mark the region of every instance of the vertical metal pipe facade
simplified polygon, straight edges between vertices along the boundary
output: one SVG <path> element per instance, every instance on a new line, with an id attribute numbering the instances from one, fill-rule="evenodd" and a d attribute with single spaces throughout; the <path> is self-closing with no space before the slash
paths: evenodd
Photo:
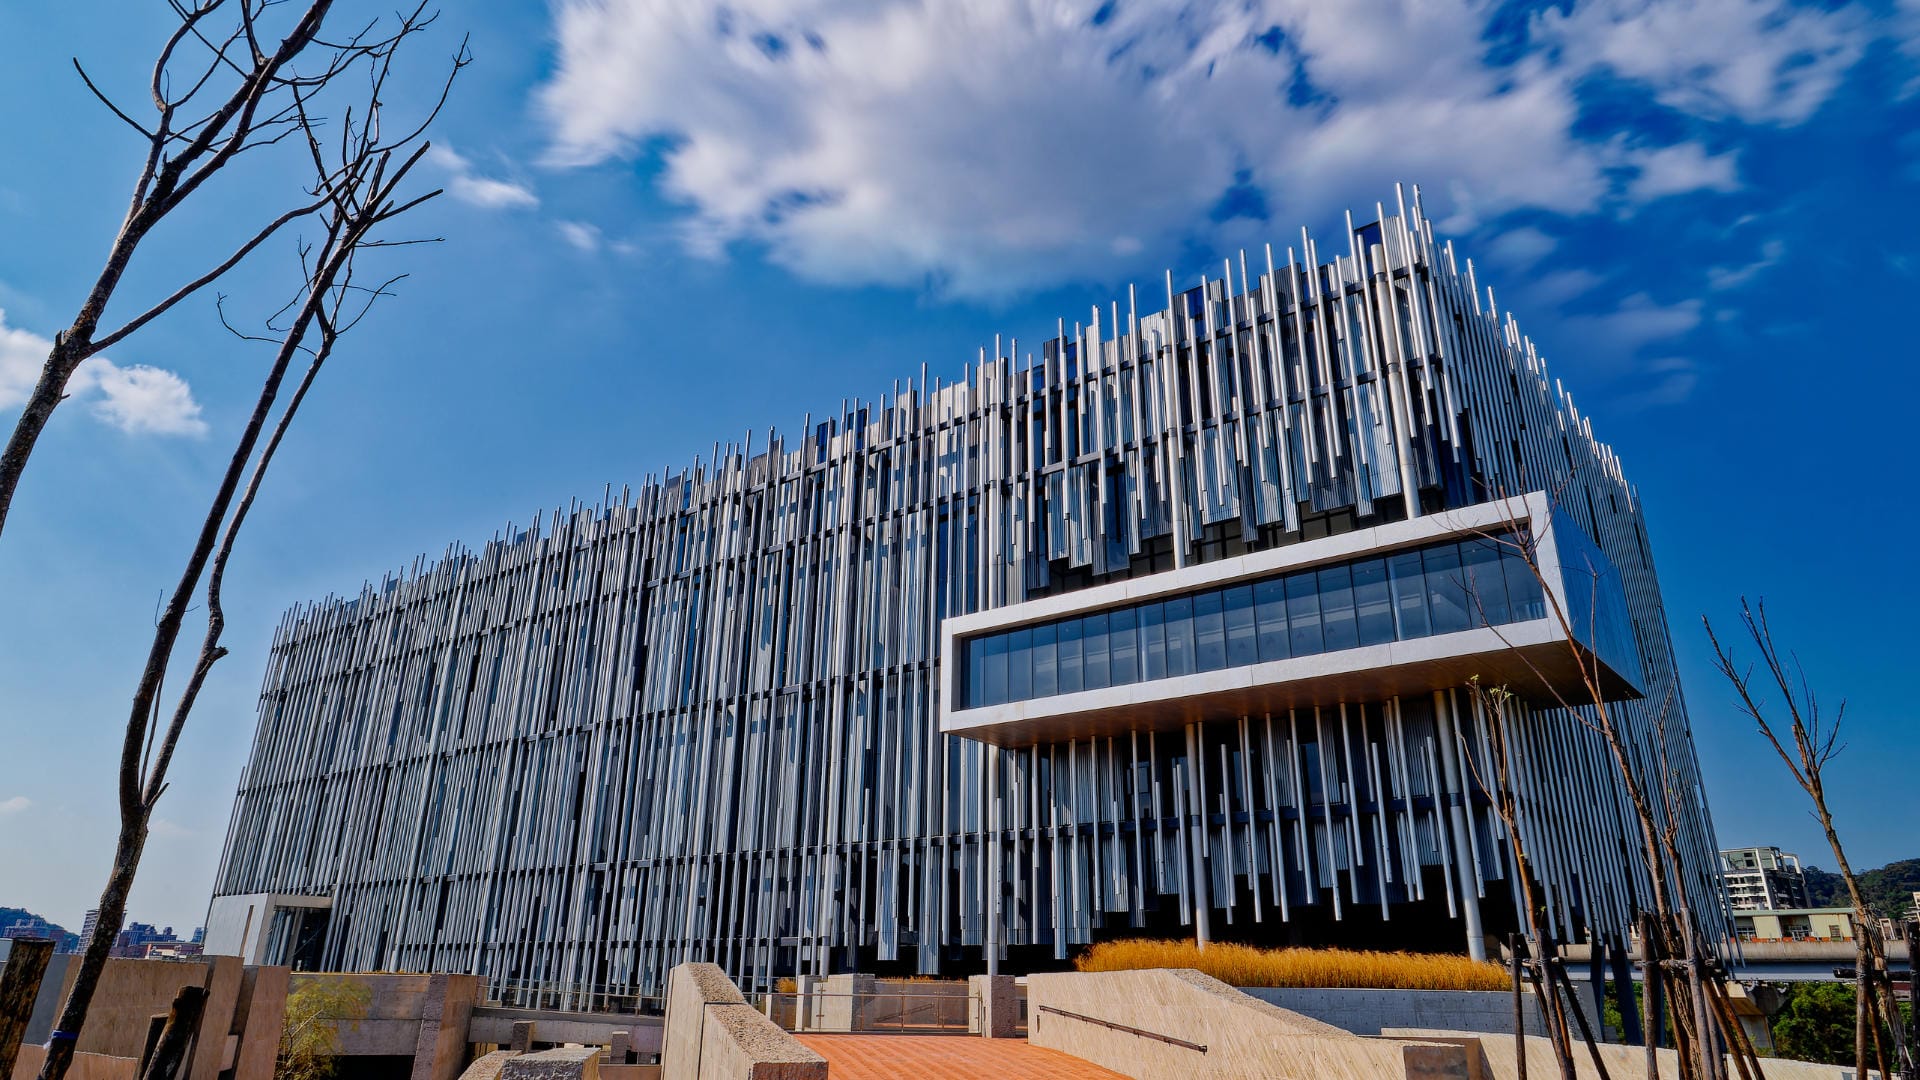
<path id="1" fill-rule="evenodd" d="M 1316 265 L 1311 239 L 1253 279 L 1203 279 L 1151 314 L 1096 311 L 1025 357 L 999 346 L 952 385 L 921 378 L 789 436 L 753 438 L 594 506 L 577 505 L 362 589 L 289 611 L 278 629 L 263 684 L 257 734 L 237 795 L 215 892 L 331 895 L 328 966 L 482 973 L 498 987 L 533 983 L 585 1004 L 599 993 L 656 993 L 673 963 L 710 959 L 756 990 L 783 976 L 895 964 L 926 972 L 985 969 L 990 946 L 1024 966 L 1043 965 L 1104 934 L 1149 930 L 1207 936 L 1329 939 L 1419 911 L 1452 927 L 1436 947 L 1457 948 L 1484 903 L 1512 904 L 1507 849 L 1483 790 L 1485 720 L 1463 694 L 1211 719 L 1181 730 L 1005 751 L 938 733 L 939 627 L 944 617 L 1545 488 L 1621 570 L 1647 696 L 1612 708 L 1648 773 L 1662 737 L 1676 769 L 1695 911 L 1718 910 L 1718 864 L 1636 492 L 1533 348 L 1434 235 L 1416 199 L 1352 234 L 1348 254 Z M 1622 936 L 1648 893 L 1632 819 L 1599 736 L 1562 710 L 1537 707 L 1514 738 L 1515 789 L 1541 834 L 1528 840 L 1561 939 Z"/>

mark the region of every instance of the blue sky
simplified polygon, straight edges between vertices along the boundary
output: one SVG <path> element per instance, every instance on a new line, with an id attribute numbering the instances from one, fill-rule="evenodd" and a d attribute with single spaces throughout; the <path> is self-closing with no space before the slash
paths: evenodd
<path id="1" fill-rule="evenodd" d="M 1800 6 L 1780 0 L 1596 0 L 1546 8 L 1460 1 L 911 4 L 894 0 L 753 0 L 731 4 L 560 0 L 552 5 L 452 5 L 415 67 L 416 91 L 465 29 L 477 55 L 438 126 L 432 176 L 451 193 L 415 222 L 447 242 L 403 254 L 410 279 L 333 360 L 271 476 L 228 576 L 229 643 L 186 736 L 133 899 L 133 918 L 187 927 L 201 921 L 252 725 L 265 648 L 282 611 L 577 498 L 586 500 L 771 425 L 786 429 L 921 370 L 952 377 L 998 332 L 1031 341 L 1167 269 L 1190 281 L 1242 246 L 1295 243 L 1304 224 L 1337 241 L 1342 211 L 1365 217 L 1405 179 L 1520 320 L 1623 459 L 1645 502 L 1717 828 L 1725 845 L 1777 844 L 1830 867 L 1816 828 L 1708 668 L 1699 614 L 1731 619 L 1741 593 L 1762 594 L 1826 700 L 1849 699 L 1850 749 L 1833 768 L 1834 803 L 1857 866 L 1917 855 L 1910 764 L 1920 747 L 1910 696 L 1916 484 L 1906 416 L 1917 352 L 1910 326 L 1920 255 L 1910 217 L 1920 177 L 1920 2 Z M 114 828 L 112 762 L 158 599 L 172 582 L 265 359 L 219 331 L 210 298 L 188 304 L 96 362 L 44 437 L 0 545 L 0 859 L 0 898 L 75 927 L 101 886 Z M 0 421 L 9 425 L 51 334 L 68 322 L 124 208 L 139 148 L 86 94 L 68 63 L 77 54 L 111 90 L 133 93 L 165 30 L 162 4 L 76 5 L 30 0 L 0 11 Z M 235 172 L 151 243 L 123 307 L 214 252 L 288 180 L 271 162 Z M 285 243 L 222 286 L 242 314 L 260 308 L 286 273 Z"/>

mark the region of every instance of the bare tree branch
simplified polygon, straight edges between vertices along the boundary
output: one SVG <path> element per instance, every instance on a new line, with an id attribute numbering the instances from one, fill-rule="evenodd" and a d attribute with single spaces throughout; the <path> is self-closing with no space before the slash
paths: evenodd
<path id="1" fill-rule="evenodd" d="M 334 161 L 320 154 L 315 125 L 299 97 L 292 111 L 303 138 L 315 150 L 312 201 L 268 226 L 218 269 L 192 282 L 179 296 L 205 286 L 289 221 L 311 216 L 323 224 L 319 239 L 295 247 L 304 281 L 292 299 L 267 318 L 271 335 L 242 331 L 229 320 L 222 296 L 215 303 L 221 325 L 246 340 L 273 342 L 274 356 L 175 586 L 156 622 L 148 659 L 131 702 L 119 765 L 120 830 L 112 868 L 98 906 L 102 915 L 82 957 L 39 1077 L 58 1080 L 66 1074 L 139 865 L 154 808 L 169 787 L 169 770 L 180 739 L 210 672 L 228 652 L 221 640 L 226 626 L 223 590 L 228 563 L 269 468 L 318 375 L 344 333 L 356 326 L 405 274 L 391 274 L 370 287 L 353 282 L 364 252 L 373 249 L 375 230 L 431 196 L 402 196 L 401 190 L 427 146 L 381 144 L 379 118 L 384 106 L 379 96 L 399 46 L 414 32 L 403 28 L 383 51 L 369 58 L 374 72 L 359 124 L 348 122 Z M 162 727 L 162 689 L 196 592 L 205 583 L 206 623 L 187 679 Z M 252 17 L 272 0 L 240 0 L 252 42 Z M 306 368 L 290 395 L 284 393 L 284 379 L 303 356 Z M 163 166 L 153 199 L 162 199 L 174 162 Z M 123 337 L 157 310 L 129 324 Z M 223 1 L 210 0 L 196 18 Z"/>
<path id="2" fill-rule="evenodd" d="M 1870 1048 L 1881 1075 L 1889 1075 L 1889 1062 L 1878 1036 L 1882 1023 L 1890 1030 L 1895 1062 L 1902 1075 L 1914 1075 L 1917 1063 L 1899 1014 L 1876 919 L 1865 900 L 1838 833 L 1827 799 L 1824 770 L 1846 746 L 1839 741 L 1845 712 L 1844 699 L 1830 720 L 1822 716 L 1818 700 L 1797 656 L 1784 656 L 1774 639 L 1763 600 L 1752 603 L 1741 597 L 1740 622 L 1777 694 L 1777 703 L 1770 706 L 1761 700 L 1764 692 L 1755 687 L 1753 666 L 1740 666 L 1731 647 L 1722 642 L 1708 618 L 1701 619 L 1714 654 L 1714 666 L 1733 689 L 1739 711 L 1748 717 L 1810 800 L 1812 815 L 1820 825 L 1849 894 L 1855 925 L 1856 961 L 1855 1067 L 1858 1075 L 1867 1076 Z"/>
<path id="3" fill-rule="evenodd" d="M 334 0 L 304 0 L 290 9 L 279 41 L 268 48 L 264 22 L 283 0 L 168 0 L 177 22 L 161 46 L 146 83 L 156 119 L 144 124 L 110 99 L 76 59 L 75 67 L 87 89 L 146 142 L 125 215 L 97 275 L 68 326 L 54 335 L 54 345 L 0 455 L 0 531 L 4 526 L 27 463 L 80 363 L 127 338 L 231 271 L 280 230 L 340 205 L 344 192 L 366 197 L 365 176 L 340 171 L 349 161 L 368 162 L 415 145 L 444 104 L 451 82 L 472 58 L 463 39 L 446 78 L 421 119 L 398 138 L 382 138 L 379 106 L 396 52 L 438 19 L 422 0 L 386 19 L 367 22 L 343 37 L 324 32 Z M 342 102 L 334 167 L 317 166 L 312 188 L 292 197 L 209 270 L 184 282 L 109 333 L 100 328 L 134 259 L 153 232 L 171 213 L 241 157 L 300 140 L 318 152 L 323 115 L 335 110 L 315 106 L 344 94 L 366 103 L 358 118 L 348 102 Z M 383 195 L 389 218 L 419 204 Z M 348 90 L 348 77 L 364 69 L 368 82 L 357 91 Z"/>

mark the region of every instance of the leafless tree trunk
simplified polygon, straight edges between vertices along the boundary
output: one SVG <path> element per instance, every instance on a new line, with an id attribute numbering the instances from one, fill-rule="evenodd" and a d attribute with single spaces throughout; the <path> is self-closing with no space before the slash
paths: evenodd
<path id="1" fill-rule="evenodd" d="M 1735 1052 L 1742 1075 L 1760 1073 L 1750 1048 L 1742 1053 L 1742 1041 L 1724 1032 L 1718 1009 L 1711 1005 L 1709 950 L 1685 897 L 1685 864 L 1677 839 L 1678 822 L 1672 802 L 1681 796 L 1663 744 L 1657 748 L 1657 777 L 1638 765 L 1612 710 L 1599 659 L 1580 646 L 1579 641 L 1596 639 L 1593 625 L 1580 634 L 1541 560 L 1539 543 L 1523 500 L 1499 492 L 1494 499 L 1506 506 L 1511 524 L 1468 531 L 1519 556 L 1541 588 L 1548 615 L 1566 643 L 1581 683 L 1579 694 L 1567 696 L 1518 649 L 1514 652 L 1552 696 L 1552 703 L 1603 739 L 1637 824 L 1651 894 L 1653 939 L 1643 935 L 1642 949 L 1676 965 L 1685 978 L 1663 980 L 1670 986 L 1689 989 L 1689 1008 L 1675 1002 L 1671 1011 L 1682 1080 L 1718 1080 L 1726 1072 L 1716 1043 L 1723 1040 Z M 1579 587 L 1579 568 L 1564 566 L 1567 590 Z M 1589 585 L 1596 595 L 1588 610 L 1598 612 L 1599 573 L 1593 571 Z M 1662 707 L 1658 734 L 1665 739 L 1664 721 L 1672 697 Z M 1657 790 L 1667 814 L 1656 813 L 1653 797 Z M 1478 603 L 1471 580 L 1465 586 Z M 1659 961 L 1650 970 L 1662 970 Z"/>
<path id="2" fill-rule="evenodd" d="M 306 85 L 292 83 L 290 122 L 314 164 L 322 235 L 299 251 L 305 280 L 297 295 L 268 321 L 268 334 L 241 336 L 274 344 L 274 357 L 175 588 L 160 618 L 127 721 L 119 768 L 120 829 L 112 868 L 99 902 L 100 915 L 59 1019 L 39 1080 L 58 1080 L 66 1073 L 135 877 L 155 804 L 166 789 L 168 768 L 187 719 L 213 665 L 226 655 L 222 587 L 228 560 L 266 472 L 311 385 L 338 342 L 399 277 L 371 286 L 355 282 L 358 264 L 375 249 L 421 241 L 380 239 L 376 229 L 439 193 L 435 190 L 409 199 L 399 192 L 428 145 L 421 139 L 458 71 L 468 62 L 464 43 L 454 57 L 448 80 L 423 121 L 399 134 L 382 133 L 382 95 L 399 48 L 433 22 L 423 5 L 401 15 L 393 31 L 376 39 L 365 33 L 338 47 L 346 51 L 328 67 L 334 74 L 364 65 L 369 75 L 363 107 L 344 112 L 337 131 L 327 131 L 310 109 Z M 186 684 L 162 727 L 161 687 L 196 591 L 205 578 L 206 627 Z M 285 377 L 304 356 L 305 372 L 275 417 Z"/>
<path id="3" fill-rule="evenodd" d="M 102 323 L 142 245 L 170 214 L 237 159 L 285 142 L 284 152 L 296 154 L 302 116 L 341 77 L 393 45 L 373 24 L 333 42 L 322 36 L 333 0 L 311 0 L 283 15 L 284 0 L 169 0 L 179 22 L 161 47 L 147 84 L 153 116 L 136 119 L 146 108 L 124 109 L 107 97 L 76 59 L 75 67 L 90 92 L 142 139 L 143 154 L 125 215 L 97 275 L 69 325 L 55 335 L 53 347 L 0 456 L 0 531 L 4 528 L 18 484 L 38 440 L 80 364 L 114 346 L 227 273 L 271 237 L 298 220 L 322 217 L 328 208 L 322 192 L 342 179 L 336 171 L 311 191 L 291 194 L 279 211 L 258 222 L 217 263 L 173 286 L 172 291 L 115 327 Z M 272 42 L 268 22 L 283 36 Z"/>
<path id="4" fill-rule="evenodd" d="M 1518 704 L 1506 687 L 1484 687 L 1476 678 L 1468 684 L 1479 716 L 1483 719 L 1492 777 L 1482 775 L 1475 754 L 1461 754 L 1478 783 L 1490 795 L 1490 802 L 1507 832 L 1510 860 L 1519 888 L 1526 938 L 1533 954 L 1529 965 L 1535 970 L 1534 985 L 1562 1080 L 1574 1080 L 1570 1032 L 1563 1003 L 1549 971 L 1551 937 L 1542 923 L 1543 909 L 1535 893 L 1524 835 L 1523 816 L 1515 792 L 1509 739 L 1510 709 Z M 1516 1054 L 1523 1064 L 1525 1055 L 1524 1029 L 1516 1025 Z M 1595 1064 L 1603 1079 L 1608 1075 L 1596 1055 Z M 1514 956 L 1516 979 L 1521 960 Z"/>
<path id="5" fill-rule="evenodd" d="M 1741 711 L 1751 719 L 1808 797 L 1846 885 L 1854 915 L 1856 954 L 1856 1073 L 1865 1078 L 1870 1058 L 1884 1076 L 1889 1075 L 1885 1048 L 1880 1045 L 1879 1024 L 1887 1027 L 1896 1065 L 1903 1076 L 1915 1075 L 1914 1049 L 1906 1039 L 1875 918 L 1865 902 L 1835 826 L 1826 796 L 1823 769 L 1845 748 L 1840 739 L 1845 710 L 1844 700 L 1828 721 L 1797 660 L 1784 657 L 1773 639 L 1763 600 L 1752 605 L 1742 597 L 1740 619 L 1779 698 L 1777 708 L 1785 710 L 1785 735 L 1762 703 L 1768 692 L 1756 685 L 1753 667 L 1738 664 L 1731 647 L 1722 644 L 1708 619 L 1702 620 L 1713 648 L 1715 666 L 1734 689 Z"/>

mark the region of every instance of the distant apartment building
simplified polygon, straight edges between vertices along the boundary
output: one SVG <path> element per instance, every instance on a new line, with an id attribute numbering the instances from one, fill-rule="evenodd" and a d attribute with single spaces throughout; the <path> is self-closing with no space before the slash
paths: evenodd
<path id="1" fill-rule="evenodd" d="M 157 928 L 151 924 L 133 922 L 118 934 L 110 953 L 113 957 L 142 958 L 148 957 L 148 946 L 156 944 L 172 945 L 181 943 L 171 926 Z"/>
<path id="2" fill-rule="evenodd" d="M 90 939 L 98 923 L 100 911 L 96 909 L 87 909 L 84 916 L 80 936 L 83 941 Z"/>
<path id="3" fill-rule="evenodd" d="M 143 955 L 145 959 L 192 959 L 202 955 L 203 949 L 199 943 L 175 940 L 150 942 L 145 945 Z"/>
<path id="4" fill-rule="evenodd" d="M 30 915 L 18 920 L 0 931 L 0 939 L 15 940 L 52 940 L 58 942 L 61 936 L 61 932 L 43 919 L 37 916 Z"/>
<path id="5" fill-rule="evenodd" d="M 1850 942 L 1856 937 L 1853 909 L 1843 906 L 1822 908 L 1796 908 L 1735 910 L 1733 919 L 1736 937 L 1743 942 Z"/>
<path id="6" fill-rule="evenodd" d="M 1731 909 L 1736 911 L 1808 909 L 1811 905 L 1805 877 L 1798 856 L 1782 852 L 1778 847 L 1751 847 L 1736 849 L 1725 849 L 1720 852 L 1726 889 Z"/>

